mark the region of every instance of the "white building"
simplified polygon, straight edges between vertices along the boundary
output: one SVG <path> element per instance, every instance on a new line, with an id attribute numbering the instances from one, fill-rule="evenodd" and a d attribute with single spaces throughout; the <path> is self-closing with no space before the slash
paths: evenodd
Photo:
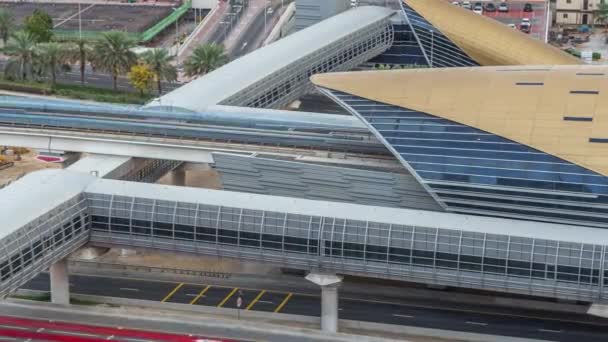
<path id="1" fill-rule="evenodd" d="M 594 24 L 594 12 L 598 10 L 600 4 L 606 0 L 556 0 L 556 23 L 564 25 L 589 25 Z"/>

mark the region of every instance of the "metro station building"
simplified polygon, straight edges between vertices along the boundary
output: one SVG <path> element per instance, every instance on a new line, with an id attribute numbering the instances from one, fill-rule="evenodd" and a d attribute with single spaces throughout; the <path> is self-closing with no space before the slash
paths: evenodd
<path id="1" fill-rule="evenodd" d="M 314 86 L 357 118 L 395 169 L 365 163 L 350 166 L 344 152 L 341 163 L 330 164 L 309 159 L 261 156 L 257 153 L 209 152 L 208 163 L 221 174 L 222 190 L 148 184 L 87 174 L 75 169 L 43 171 L 27 175 L 0 191 L 0 216 L 8 218 L 0 228 L 0 296 L 9 293 L 86 243 L 101 246 L 132 248 L 137 247 L 254 261 L 309 270 L 594 302 L 608 299 L 608 109 L 608 100 L 600 95 L 608 92 L 608 67 L 581 65 L 576 58 L 491 20 L 454 7 L 444 0 L 404 0 L 397 11 L 371 7 L 355 8 L 310 28 L 318 39 L 311 43 L 305 29 L 228 64 L 154 101 L 147 109 L 174 107 L 188 113 L 198 113 L 217 105 L 258 107 L 247 120 L 261 120 L 254 114 L 287 103 Z M 372 62 L 424 66 L 406 70 L 342 72 L 371 58 Z M 264 94 L 280 85 L 283 89 L 269 98 Z M 292 51 L 278 64 L 280 51 Z M 264 58 L 265 68 L 250 68 Z M 343 21 L 350 23 L 351 32 L 344 32 Z"/>

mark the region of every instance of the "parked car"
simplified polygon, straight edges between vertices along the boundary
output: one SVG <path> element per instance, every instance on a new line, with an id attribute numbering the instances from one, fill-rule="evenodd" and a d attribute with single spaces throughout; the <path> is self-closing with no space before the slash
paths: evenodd
<path id="1" fill-rule="evenodd" d="M 509 7 L 507 3 L 505 2 L 503 2 L 499 4 L 498 9 L 499 12 L 509 12 Z"/>
<path id="2" fill-rule="evenodd" d="M 487 12 L 495 12 L 496 10 L 496 6 L 492 3 L 490 2 L 485 4 L 484 9 Z"/>
<path id="3" fill-rule="evenodd" d="M 520 30 L 525 33 L 530 33 L 531 29 L 531 25 L 530 20 L 529 18 L 523 18 L 520 24 Z"/>
<path id="4" fill-rule="evenodd" d="M 528 3 L 527 2 L 524 6 L 523 11 L 526 12 L 533 12 L 533 8 L 532 4 Z"/>
<path id="5" fill-rule="evenodd" d="M 461 6 L 460 2 L 458 1 L 452 1 L 452 4 L 457 6 Z"/>
<path id="6" fill-rule="evenodd" d="M 507 26 L 511 28 L 516 29 L 517 27 L 515 24 L 511 23 L 507 25 Z"/>
<path id="7" fill-rule="evenodd" d="M 462 4 L 462 6 L 463 8 L 471 10 L 472 9 L 471 4 L 469 1 L 464 1 Z"/>
<path id="8" fill-rule="evenodd" d="M 473 12 L 477 14 L 483 14 L 483 7 L 481 3 L 480 2 L 476 2 L 473 8 Z"/>

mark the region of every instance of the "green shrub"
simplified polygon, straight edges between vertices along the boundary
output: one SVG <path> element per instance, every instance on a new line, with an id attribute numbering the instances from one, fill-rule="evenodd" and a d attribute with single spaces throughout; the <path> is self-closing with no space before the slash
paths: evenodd
<path id="1" fill-rule="evenodd" d="M 602 56 L 600 52 L 593 52 L 592 57 L 593 60 L 598 60 L 602 58 Z"/>
<path id="2" fill-rule="evenodd" d="M 0 89 L 8 91 L 24 92 L 42 95 L 48 95 L 52 93 L 50 85 L 44 83 L 30 82 L 23 82 L 6 80 L 0 79 Z"/>

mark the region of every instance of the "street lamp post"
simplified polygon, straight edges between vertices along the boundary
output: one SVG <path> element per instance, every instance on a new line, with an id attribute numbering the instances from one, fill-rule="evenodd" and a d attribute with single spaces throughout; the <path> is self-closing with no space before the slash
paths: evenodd
<path id="1" fill-rule="evenodd" d="M 79 1 L 78 6 L 78 12 L 79 30 L 79 39 L 82 40 L 82 27 L 81 10 L 81 5 Z"/>
<path id="2" fill-rule="evenodd" d="M 267 28 L 267 23 L 268 5 L 271 3 L 270 0 L 267 0 L 265 4 L 264 11 L 264 32 L 266 32 Z"/>
<path id="3" fill-rule="evenodd" d="M 176 54 L 175 52 L 176 59 L 176 63 L 178 67 L 180 63 L 179 58 L 180 38 L 179 40 L 179 15 L 176 19 L 176 31 L 175 35 L 176 39 Z M 177 9 L 172 7 L 173 11 L 177 11 Z"/>

